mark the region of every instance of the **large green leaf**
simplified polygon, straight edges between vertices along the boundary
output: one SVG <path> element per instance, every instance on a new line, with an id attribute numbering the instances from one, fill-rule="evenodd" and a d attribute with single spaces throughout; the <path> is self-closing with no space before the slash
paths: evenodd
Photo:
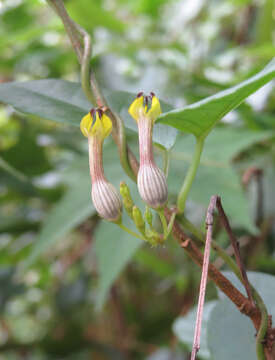
<path id="1" fill-rule="evenodd" d="M 229 360 L 233 359 L 252 360 L 257 360 L 256 352 L 255 331 L 249 318 L 239 312 L 231 302 L 227 299 L 218 302 L 212 311 L 207 326 L 207 333 L 206 331 L 208 347 L 211 355 L 211 359 L 216 360 Z"/>
<path id="2" fill-rule="evenodd" d="M 187 315 L 178 317 L 173 324 L 173 332 L 181 342 L 187 346 L 190 351 L 191 351 L 193 343 L 197 309 L 195 306 Z M 211 313 L 213 309 L 217 303 L 217 301 L 211 301 L 206 303 L 204 307 L 202 327 L 201 336 L 201 342 L 199 356 L 203 359 L 210 359 L 210 355 L 207 344 L 207 324 Z"/>
<path id="3" fill-rule="evenodd" d="M 205 146 L 205 151 L 202 157 L 202 162 L 199 168 L 190 193 L 190 199 L 207 207 L 209 203 L 210 197 L 214 194 L 219 194 L 222 198 L 223 204 L 228 215 L 233 225 L 241 226 L 252 232 L 256 231 L 251 218 L 249 211 L 248 203 L 241 185 L 239 177 L 230 162 L 231 159 L 239 153 L 250 146 L 254 143 L 265 140 L 271 136 L 271 133 L 246 131 L 245 133 L 239 130 L 240 137 L 237 133 L 239 131 L 225 128 L 223 129 L 215 129 L 206 141 Z M 180 138 L 175 147 L 171 153 L 172 157 L 171 166 L 168 181 L 169 188 L 175 193 L 179 190 L 182 182 L 187 170 L 187 164 L 192 160 L 192 153 L 194 146 L 194 137 L 190 135 Z M 218 150 L 224 143 L 224 151 L 218 151 Z"/>
<path id="4" fill-rule="evenodd" d="M 274 137 L 274 132 L 270 131 L 255 131 L 228 126 L 214 128 L 205 141 L 203 153 L 202 154 L 200 163 L 207 166 L 213 166 L 217 167 L 224 166 L 236 157 L 242 152 L 250 148 L 252 145 L 269 140 L 270 138 Z M 183 135 L 178 137 L 177 141 L 171 153 L 171 157 L 179 160 L 191 162 L 193 155 L 195 141 L 193 135 Z"/>
<path id="5" fill-rule="evenodd" d="M 62 80 L 50 79 L 45 80 L 39 80 L 24 82 L 13 82 L 0 84 L 0 101 L 11 105 L 19 111 L 41 117 L 46 119 L 79 127 L 81 118 L 89 111 L 92 106 L 85 97 L 82 91 L 80 83 L 76 83 Z M 113 91 L 115 92 L 108 92 L 107 98 L 111 105 L 125 120 L 125 126 L 137 132 L 137 127 L 135 121 L 129 117 L 127 110 L 136 95 L 130 93 Z M 154 141 L 162 145 L 168 149 L 174 144 L 177 135 L 177 131 L 164 125 L 159 124 L 155 126 L 153 137 Z M 167 110 L 172 108 L 162 102 L 162 107 Z"/>
<path id="6" fill-rule="evenodd" d="M 0 101 L 11 105 L 17 110 L 27 114 L 31 114 L 50 120 L 58 122 L 62 122 L 73 125 L 78 126 L 83 115 L 87 113 L 91 106 L 84 96 L 80 84 L 62 80 L 49 79 L 45 80 L 40 80 L 24 82 L 15 82 L 5 83 L 0 85 Z"/>
<path id="7" fill-rule="evenodd" d="M 95 249 L 97 260 L 99 275 L 99 282 L 97 291 L 96 304 L 98 309 L 101 309 L 106 299 L 109 290 L 115 280 L 134 254 L 138 248 L 142 244 L 141 240 L 136 239 L 120 229 L 119 227 L 114 224 L 103 221 L 100 225 L 96 233 L 96 238 Z"/>
<path id="8" fill-rule="evenodd" d="M 20 171 L 16 169 L 8 163 L 0 156 L 0 169 L 1 181 L 1 185 L 5 184 L 7 186 L 14 189 L 18 192 L 22 192 L 29 196 L 37 194 L 37 190 L 35 186 L 33 184 L 31 180 Z"/>
<path id="9" fill-rule="evenodd" d="M 273 59 L 261 72 L 235 86 L 220 92 L 203 100 L 187 106 L 182 109 L 173 110 L 162 114 L 157 121 L 174 127 L 183 132 L 192 133 L 198 138 L 207 136 L 208 134 L 218 121 L 222 119 L 225 115 L 235 108 L 250 95 L 255 92 L 275 77 L 275 60 Z"/>
<path id="10" fill-rule="evenodd" d="M 41 231 L 38 236 L 30 254 L 25 263 L 25 267 L 29 266 L 35 262 L 38 257 L 68 233 L 76 226 L 78 225 L 94 212 L 94 210 L 90 195 L 90 191 L 91 185 L 88 173 L 88 167 L 84 165 L 81 172 L 82 176 L 78 176 L 77 181 L 71 180 L 65 194 L 57 204 L 52 208 L 44 222 Z"/>
<path id="11" fill-rule="evenodd" d="M 219 292 L 219 294 L 223 299 L 222 301 L 218 301 L 211 313 L 207 326 L 207 341 L 210 352 L 213 359 L 216 360 L 222 359 L 227 360 L 235 358 L 239 358 L 245 360 L 256 360 L 255 330 L 252 323 L 249 318 L 240 313 L 232 303 L 228 299 L 224 299 L 225 296 L 223 293 Z M 268 274 L 253 272 L 248 272 L 248 278 L 261 295 L 267 307 L 269 313 L 274 319 L 275 313 L 275 306 L 274 302 L 275 294 L 275 277 Z M 239 290 L 245 293 L 243 286 L 233 273 L 227 271 L 223 273 Z M 230 346 L 228 346 L 228 339 L 230 339 Z"/>

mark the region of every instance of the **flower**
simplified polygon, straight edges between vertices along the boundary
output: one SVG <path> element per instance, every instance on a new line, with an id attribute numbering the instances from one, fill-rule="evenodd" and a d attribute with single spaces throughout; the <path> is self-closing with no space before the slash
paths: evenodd
<path id="1" fill-rule="evenodd" d="M 100 109 L 92 109 L 89 113 L 82 118 L 80 125 L 81 132 L 88 138 L 89 146 L 89 163 L 92 186 L 91 195 L 93 203 L 100 216 L 109 221 L 119 221 L 121 217 L 122 205 L 119 194 L 113 185 L 107 181 L 104 174 L 102 158 L 102 151 L 104 139 L 112 132 L 112 123 L 109 117 Z"/>
<path id="2" fill-rule="evenodd" d="M 153 126 L 156 119 L 161 113 L 161 107 L 158 99 L 152 91 L 149 96 L 144 96 L 141 91 L 128 109 L 131 116 L 137 121 L 139 138 L 140 167 L 138 173 L 138 178 L 137 180 L 138 188 L 141 198 L 151 207 L 157 209 L 164 206 L 168 197 L 168 192 L 166 179 L 164 174 L 161 169 L 158 168 L 154 161 L 152 135 Z"/>

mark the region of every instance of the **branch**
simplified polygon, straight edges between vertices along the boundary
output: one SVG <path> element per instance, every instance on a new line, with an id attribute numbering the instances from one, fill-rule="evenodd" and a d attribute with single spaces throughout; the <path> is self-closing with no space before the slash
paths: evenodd
<path id="1" fill-rule="evenodd" d="M 251 318 L 254 325 L 257 330 L 259 329 L 261 321 L 261 314 L 258 308 L 252 305 L 250 301 L 212 264 L 210 262 L 208 273 L 208 277 L 215 282 L 216 286 L 235 304 L 239 311 Z M 177 221 L 175 220 L 173 230 L 173 235 L 180 245 L 197 264 L 202 268 L 203 262 L 203 255 L 199 249 L 191 239 L 187 237 L 183 230 L 181 228 Z M 165 212 L 167 218 L 170 219 L 171 215 L 171 211 L 166 207 Z"/>
<path id="2" fill-rule="evenodd" d="M 203 262 L 202 273 L 200 286 L 199 295 L 198 307 L 195 328 L 194 341 L 191 356 L 191 360 L 196 360 L 196 355 L 200 348 L 200 340 L 202 320 L 206 289 L 208 273 L 211 244 L 212 239 L 213 227 L 213 212 L 215 204 L 214 205 L 211 201 L 207 212 L 206 223 L 206 227 L 207 231 L 205 248 Z"/>
<path id="3" fill-rule="evenodd" d="M 238 266 L 236 264 L 228 254 L 213 241 L 212 242 L 212 246 L 222 258 L 231 268 L 240 280 L 245 286 L 248 294 L 250 293 L 251 299 L 245 299 L 249 302 L 251 311 L 249 310 L 250 314 L 240 308 L 238 309 L 251 318 L 257 331 L 256 348 L 258 359 L 265 359 L 265 355 L 267 360 L 272 359 L 271 351 L 274 341 L 272 323 L 269 319 L 266 307 L 261 297 L 254 287 L 248 281 L 244 266 L 241 260 L 240 252 L 237 241 L 233 233 L 226 215 L 223 210 L 219 196 L 212 196 L 208 212 L 213 213 L 215 206 L 217 207 L 222 220 L 222 222 L 230 238 L 235 254 L 237 260 Z M 203 236 L 199 230 L 197 230 L 193 224 L 183 217 L 178 219 L 198 238 L 205 243 Z M 193 249 L 189 254 L 196 262 L 196 253 Z M 229 294 L 222 289 L 221 290 L 230 298 Z M 253 297 L 258 307 L 256 309 L 253 299 Z M 253 308 L 258 310 L 253 315 Z M 221 288 L 215 280 L 216 285 Z M 231 299 L 236 305 L 238 303 Z M 211 270 L 212 265 L 210 265 Z"/>
<path id="4" fill-rule="evenodd" d="M 254 301 L 252 295 L 251 289 L 243 261 L 242 262 L 240 251 L 239 244 L 231 228 L 227 217 L 223 209 L 221 202 L 221 198 L 218 196 L 213 196 L 211 199 L 215 204 L 219 213 L 220 218 L 223 225 L 226 231 L 231 242 L 232 247 L 233 247 L 236 260 L 238 266 L 241 272 L 242 278 L 242 282 L 246 290 L 248 298 L 255 307 Z"/>

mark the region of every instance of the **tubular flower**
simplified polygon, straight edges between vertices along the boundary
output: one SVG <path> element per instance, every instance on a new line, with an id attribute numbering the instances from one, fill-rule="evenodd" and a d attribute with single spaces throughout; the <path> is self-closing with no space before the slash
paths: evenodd
<path id="1" fill-rule="evenodd" d="M 103 113 L 102 109 L 92 109 L 89 113 L 82 118 L 80 126 L 81 132 L 88 138 L 89 146 L 89 163 L 92 186 L 91 195 L 93 203 L 100 216 L 109 221 L 120 221 L 122 205 L 119 194 L 113 185 L 105 179 L 102 160 L 102 149 L 104 140 L 110 133 L 112 129 L 112 123 L 109 117 Z"/>
<path id="2" fill-rule="evenodd" d="M 166 179 L 164 174 L 157 166 L 154 161 L 152 135 L 153 126 L 156 119 L 161 113 L 161 107 L 158 99 L 154 93 L 150 93 L 150 96 L 144 96 L 143 93 L 139 93 L 134 101 L 129 108 L 130 115 L 137 121 L 139 138 L 139 143 L 140 165 L 137 182 L 140 195 L 143 200 L 151 207 L 157 209 L 164 206 L 167 200 L 168 192 Z"/>

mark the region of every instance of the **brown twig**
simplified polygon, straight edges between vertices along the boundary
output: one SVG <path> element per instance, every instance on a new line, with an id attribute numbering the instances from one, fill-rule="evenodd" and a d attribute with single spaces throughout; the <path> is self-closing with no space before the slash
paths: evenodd
<path id="1" fill-rule="evenodd" d="M 222 206 L 221 199 L 219 196 L 213 196 L 213 201 L 215 201 L 217 209 L 218 210 L 221 221 L 228 235 L 232 245 L 234 252 L 237 264 L 241 272 L 244 287 L 245 287 L 247 294 L 248 298 L 253 306 L 255 306 L 253 298 L 251 289 L 247 275 L 244 264 L 241 258 L 240 249 L 239 244 L 232 230 L 227 217 Z"/>
<path id="2" fill-rule="evenodd" d="M 244 236 L 240 238 L 238 240 L 240 248 L 247 246 L 250 242 L 251 241 L 251 237 L 249 236 Z M 219 269 L 224 265 L 225 261 L 220 257 L 218 257 L 213 263 L 215 267 Z M 229 256 L 235 255 L 234 254 L 234 250 L 231 244 L 224 250 Z"/>
<path id="3" fill-rule="evenodd" d="M 206 227 L 207 231 L 206 236 L 206 240 L 204 254 L 201 280 L 199 293 L 199 297 L 197 314 L 195 328 L 194 339 L 191 356 L 191 360 L 196 360 L 196 355 L 200 348 L 200 341 L 202 320 L 206 289 L 208 275 L 209 261 L 211 245 L 213 229 L 213 214 L 215 206 L 215 202 L 210 200 L 210 204 L 207 211 L 206 222 Z"/>
<path id="4" fill-rule="evenodd" d="M 241 312 L 251 318 L 252 321 L 255 327 L 255 329 L 259 329 L 260 324 L 261 320 L 261 314 L 258 308 L 252 305 L 250 301 L 210 262 L 208 272 L 208 277 L 215 282 L 216 286 L 232 301 L 239 310 Z M 173 235 L 180 245 L 188 254 L 194 261 L 197 264 L 201 267 L 203 266 L 203 256 L 200 250 L 190 238 L 189 239 L 180 226 L 176 220 L 173 227 Z M 171 211 L 166 207 L 165 212 L 168 221 L 171 215 Z"/>

